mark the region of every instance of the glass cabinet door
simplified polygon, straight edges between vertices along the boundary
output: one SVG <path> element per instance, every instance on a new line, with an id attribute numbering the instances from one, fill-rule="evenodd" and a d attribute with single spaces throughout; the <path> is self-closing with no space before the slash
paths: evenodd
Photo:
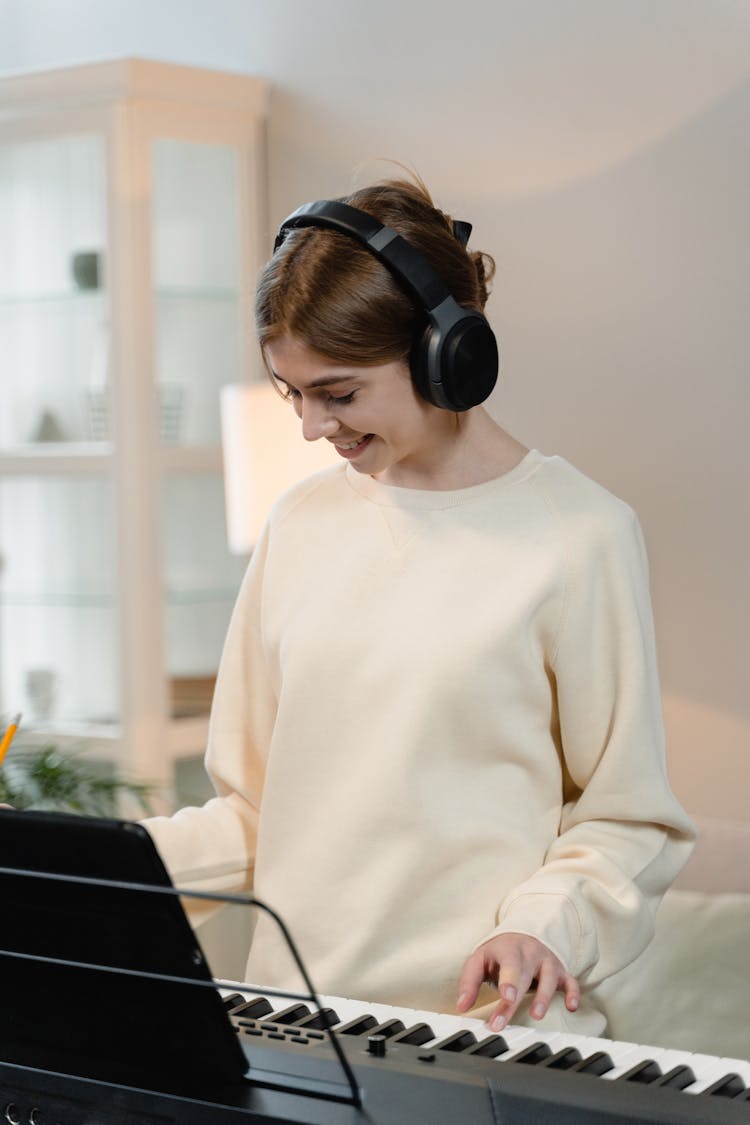
<path id="1" fill-rule="evenodd" d="M 111 485 L 106 478 L 69 474 L 15 477 L 0 482 L 0 538 L 4 563 L 0 579 L 0 673 L 5 711 L 23 711 L 25 726 L 42 730 L 65 729 L 73 731 L 88 723 L 110 728 L 120 720 L 116 601 L 114 586 L 114 510 Z"/>
<path id="2" fill-rule="evenodd" d="M 11 141 L 0 145 L 0 454 L 12 459 L 0 477 L 0 711 L 23 711 L 25 727 L 74 729 L 81 724 L 116 724 L 120 714 L 114 559 L 115 526 L 113 496 L 106 466 L 106 442 L 107 348 L 105 145 L 101 135 L 82 133 Z M 70 453 L 101 449 L 102 461 L 90 460 L 92 472 L 76 473 Z"/>
<path id="3" fill-rule="evenodd" d="M 106 263 L 103 254 L 106 238 L 105 156 L 103 138 L 96 135 L 65 135 L 0 145 L 0 449 L 32 443 L 99 441 L 105 437 L 101 416 L 107 381 Z"/>
<path id="4" fill-rule="evenodd" d="M 163 442 L 219 446 L 219 390 L 224 383 L 242 379 L 242 326 L 252 311 L 240 309 L 240 245 L 238 151 L 230 146 L 161 139 L 153 144 L 153 266 L 155 307 L 156 365 L 160 412 L 160 430 Z"/>
<path id="5" fill-rule="evenodd" d="M 236 147 L 158 138 L 152 146 L 155 361 L 161 442 L 182 447 L 180 456 L 171 459 L 162 483 L 166 658 L 172 716 L 177 719 L 207 713 L 225 633 L 244 567 L 244 560 L 229 555 L 224 514 L 224 492 L 219 457 L 220 441 L 219 394 L 222 385 L 242 379 L 244 342 L 240 278 L 239 154 Z M 213 471 L 197 471 L 206 464 L 205 448 L 214 450 Z"/>

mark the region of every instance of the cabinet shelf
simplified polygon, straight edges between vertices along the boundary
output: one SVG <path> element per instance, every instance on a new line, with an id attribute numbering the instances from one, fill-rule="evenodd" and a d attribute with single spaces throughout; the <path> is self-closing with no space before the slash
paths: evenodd
<path id="1" fill-rule="evenodd" d="M 73 307 L 98 302 L 102 304 L 107 294 L 103 288 L 90 289 L 21 293 L 0 293 L 0 310 L 39 307 L 43 309 L 52 305 Z M 157 288 L 154 293 L 156 301 L 183 301 L 187 303 L 212 302 L 236 302 L 240 295 L 238 289 L 211 287 L 202 288 L 194 287 Z"/>
<path id="2" fill-rule="evenodd" d="M 74 474 L 107 471 L 112 468 L 112 445 L 108 442 L 72 442 L 29 443 L 0 449 L 0 474 L 27 476 L 54 474 L 61 472 Z"/>
<path id="3" fill-rule="evenodd" d="M 0 606 L 35 608 L 111 608 L 116 604 L 117 598 L 116 592 L 83 591 L 79 592 L 26 592 L 0 591 Z M 235 587 L 189 590 L 169 590 L 165 592 L 164 601 L 167 606 L 179 606 L 186 607 L 222 603 L 233 603 L 237 593 L 236 586 Z"/>
<path id="4" fill-rule="evenodd" d="M 32 309 L 37 306 L 41 308 L 46 308 L 50 306 L 73 306 L 90 305 L 96 302 L 103 303 L 104 292 L 100 289 L 86 290 L 68 290 L 33 293 L 0 293 L 0 310 L 14 310 L 22 308 Z"/>

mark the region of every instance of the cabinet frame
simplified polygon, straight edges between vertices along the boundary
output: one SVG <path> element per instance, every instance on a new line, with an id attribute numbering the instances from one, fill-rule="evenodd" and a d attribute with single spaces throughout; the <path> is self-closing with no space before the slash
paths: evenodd
<path id="1" fill-rule="evenodd" d="M 106 735 L 96 726 L 39 732 L 39 738 L 64 743 L 90 735 L 96 754 L 106 747 L 126 774 L 170 786 L 176 758 L 200 754 L 206 744 L 207 718 L 171 719 L 166 661 L 161 494 L 159 483 L 169 475 L 222 470 L 219 445 L 164 446 L 154 405 L 157 384 L 155 304 L 153 269 L 153 144 L 160 139 L 232 147 L 238 152 L 239 242 L 239 300 L 242 313 L 241 378 L 249 382 L 263 377 L 249 319 L 257 273 L 268 254 L 265 130 L 269 97 L 268 84 L 254 77 L 136 59 L 123 59 L 8 77 L 0 80 L 0 143 L 92 132 L 104 138 L 107 236 L 105 246 L 110 418 L 109 442 L 68 442 L 40 447 L 32 443 L 0 449 L 0 477 L 92 473 L 111 479 L 116 511 L 116 609 L 122 722 Z"/>

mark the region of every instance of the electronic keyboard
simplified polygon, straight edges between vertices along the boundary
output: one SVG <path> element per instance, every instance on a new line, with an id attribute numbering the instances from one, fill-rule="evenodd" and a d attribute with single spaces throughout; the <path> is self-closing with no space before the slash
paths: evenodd
<path id="1" fill-rule="evenodd" d="M 750 1124 L 750 1061 L 560 1032 L 541 1031 L 531 1027 L 510 1025 L 500 1034 L 493 1034 L 482 1020 L 334 997 L 321 997 L 322 1012 L 315 1012 L 308 1003 L 283 1004 L 258 989 L 249 995 L 225 991 L 224 1002 L 241 1037 L 245 1039 L 307 1046 L 325 1041 L 325 1025 L 349 1041 L 365 1042 L 368 1054 L 384 1057 L 390 1049 L 405 1044 L 420 1048 L 422 1055 L 443 1052 L 497 1065 L 506 1061 L 596 1076 L 610 1082 L 618 1080 L 702 1095 L 748 1101 L 748 1119 Z"/>
<path id="2" fill-rule="evenodd" d="M 196 1088 L 187 1069 L 182 1093 L 0 1063 L 0 1119 L 13 1125 L 377 1125 L 631 1125 L 750 1125 L 750 1062 L 511 1025 L 496 1035 L 480 1020 L 327 996 L 321 998 L 321 1008 L 243 986 L 243 992 L 219 989 L 227 1016 L 249 1065 L 243 1081 L 203 1082 Z M 362 1103 L 352 1104 L 328 1036 L 332 1032 L 343 1047 L 359 1088 Z M 200 1027 L 174 1026 L 175 1040 L 200 1036 Z M 109 1012 L 103 996 L 101 1034 L 117 1013 Z M 59 1027 L 64 1037 L 64 1014 Z"/>
<path id="3" fill-rule="evenodd" d="M 220 896 L 173 887 L 146 829 L 133 823 L 4 810 L 0 817 L 0 1125 L 178 1125 L 458 1125 L 750 1125 L 750 1062 L 512 1025 L 495 1035 L 480 1020 L 332 997 L 319 998 L 282 921 L 252 896 Z M 184 894 L 263 910 L 276 919 L 308 990 L 304 994 L 215 980 L 180 903 Z"/>
<path id="4" fill-rule="evenodd" d="M 326 1027 L 374 1059 L 385 1059 L 409 1046 L 427 1073 L 437 1057 L 449 1057 L 453 1066 L 480 1064 L 485 1074 L 500 1076 L 505 1063 L 546 1071 L 592 1077 L 611 1085 L 652 1090 L 656 1105 L 661 1091 L 668 1090 L 697 1098 L 698 1120 L 711 1121 L 714 1106 L 731 1102 L 750 1125 L 750 1061 L 560 1032 L 542 1031 L 532 1027 L 510 1025 L 500 1034 L 492 1033 L 482 1020 L 334 997 L 321 997 L 321 1010 L 316 1012 L 308 1003 L 283 1004 L 258 989 L 252 993 L 225 992 L 224 1001 L 233 1023 L 252 1053 L 252 1044 L 266 1043 L 297 1050 L 326 1043 Z"/>

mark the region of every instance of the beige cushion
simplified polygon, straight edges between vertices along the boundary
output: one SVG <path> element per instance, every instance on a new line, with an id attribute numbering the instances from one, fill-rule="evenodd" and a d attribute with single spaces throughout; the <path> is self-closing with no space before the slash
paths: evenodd
<path id="1" fill-rule="evenodd" d="M 750 894 L 730 893 L 715 894 L 673 889 L 666 894 L 658 914 L 655 938 L 641 958 L 596 988 L 596 1001 L 607 1016 L 609 1037 L 635 1042 L 750 1060 Z"/>

